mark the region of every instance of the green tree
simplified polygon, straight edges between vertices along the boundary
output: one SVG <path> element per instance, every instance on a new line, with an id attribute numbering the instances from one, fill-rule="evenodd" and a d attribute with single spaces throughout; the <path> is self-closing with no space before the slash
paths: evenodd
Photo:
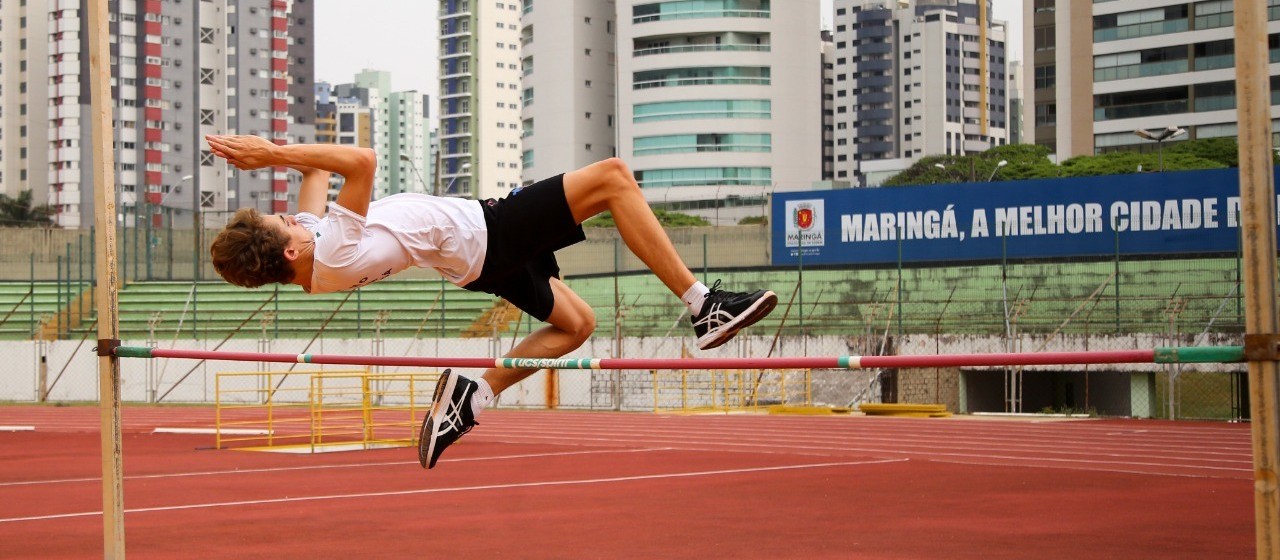
<path id="1" fill-rule="evenodd" d="M 928 156 L 918 161 L 909 168 L 885 181 L 882 186 L 916 185 L 942 183 L 985 182 L 991 176 L 1000 160 L 1009 162 L 995 174 L 995 180 L 1018 180 L 1042 178 L 1111 175 L 1158 171 L 1161 167 L 1161 155 L 1159 151 L 1117 151 L 1094 155 L 1074 157 L 1056 166 L 1050 159 L 1050 149 L 1037 145 L 1008 145 L 994 148 L 980 154 L 961 156 Z M 1238 147 L 1234 138 L 1212 138 L 1188 141 L 1170 145 L 1163 150 L 1163 170 L 1170 171 L 1224 168 L 1238 166 Z"/>
<path id="2" fill-rule="evenodd" d="M 1156 153 L 1144 153 L 1128 151 L 1119 151 L 1090 156 L 1081 156 L 1064 161 L 1061 166 L 1062 176 L 1072 177 L 1129 174 L 1141 172 L 1154 172 L 1160 169 L 1160 156 Z M 1170 153 L 1168 149 L 1163 155 L 1163 167 L 1165 171 L 1173 171 L 1224 168 L 1228 166 L 1217 161 L 1206 159 L 1185 153 Z"/>
<path id="3" fill-rule="evenodd" d="M 1236 139 L 1231 137 L 1199 139 L 1176 143 L 1166 147 L 1164 153 L 1166 157 L 1171 154 L 1186 154 L 1217 162 L 1226 167 L 1238 167 L 1239 147 Z"/>
<path id="4" fill-rule="evenodd" d="M 24 190 L 19 193 L 17 197 L 11 197 L 5 194 L 0 194 L 0 225 L 11 227 L 50 227 L 54 224 L 51 218 L 55 213 L 53 207 L 48 205 L 33 205 L 33 196 L 31 190 Z"/>
<path id="5" fill-rule="evenodd" d="M 1037 145 L 1008 145 L 996 147 L 980 154 L 959 156 L 926 156 L 910 167 L 885 181 L 882 186 L 896 186 L 947 183 L 986 182 L 995 173 L 993 180 L 1014 180 L 1057 176 L 1056 168 L 1049 158 L 1049 148 Z M 1000 161 L 1007 161 L 1006 166 L 998 167 Z"/>

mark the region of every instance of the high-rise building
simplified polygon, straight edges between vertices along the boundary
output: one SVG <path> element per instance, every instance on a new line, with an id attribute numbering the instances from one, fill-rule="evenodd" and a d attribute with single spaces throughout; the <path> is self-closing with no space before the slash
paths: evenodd
<path id="1" fill-rule="evenodd" d="M 834 113 L 835 109 L 835 54 L 833 36 L 829 30 L 823 30 L 821 43 L 822 63 L 821 87 L 822 97 L 822 149 L 823 155 L 822 178 L 825 182 L 833 179 L 835 174 L 834 136 L 835 124 Z"/>
<path id="2" fill-rule="evenodd" d="M 271 212 L 285 212 L 290 201 L 287 174 L 274 170 L 239 172 L 213 157 L 203 139 L 206 134 L 245 133 L 289 143 L 311 141 L 314 129 L 312 70 L 312 3 L 308 0 L 223 0 L 180 2 L 153 0 L 117 0 L 110 7 L 112 93 L 114 100 L 116 178 L 121 219 L 127 226 L 143 215 L 144 206 L 172 208 L 179 223 L 190 224 L 198 208 L 207 225 L 216 225 L 232 209 L 250 204 Z M 56 224 L 66 227 L 87 227 L 93 223 L 90 100 L 87 20 L 80 4 L 46 0 L 0 3 L 0 154 L 0 189 L 9 194 L 32 189 L 36 201 L 54 206 Z"/>
<path id="3" fill-rule="evenodd" d="M 229 133 L 257 135 L 284 144 L 313 142 L 315 120 L 314 83 L 314 0 L 219 0 L 183 3 L 142 0 L 147 6 L 161 5 L 165 11 L 175 11 L 174 20 L 183 18 L 177 13 L 198 11 L 199 30 L 175 48 L 198 38 L 201 45 L 197 71 L 174 67 L 175 75 L 193 75 L 200 85 L 195 101 L 200 107 L 198 115 L 201 130 L 194 138 L 200 148 L 200 173 L 196 183 L 207 228 L 219 226 L 228 213 L 245 206 L 253 206 L 264 212 L 281 213 L 295 210 L 297 175 L 280 168 L 240 171 L 214 158 L 203 143 L 203 134 Z M 173 26 L 156 26 L 162 40 Z M 219 180 L 224 168 L 226 172 L 225 186 Z M 225 125 L 219 122 L 225 112 Z M 194 136 L 190 132 L 176 136 Z"/>
<path id="4" fill-rule="evenodd" d="M 1021 144 L 1026 143 L 1025 130 L 1023 120 L 1024 108 L 1023 99 L 1024 101 L 1023 81 L 1026 75 L 1025 68 L 1021 60 L 1010 61 L 1008 66 L 1009 86 L 1006 91 L 1009 95 L 1009 144 Z"/>
<path id="5" fill-rule="evenodd" d="M 440 25 L 439 73 L 440 85 L 440 180 L 445 195 L 481 198 L 501 197 L 521 183 L 521 105 L 531 102 L 531 98 L 522 99 L 521 80 L 521 9 L 518 0 L 440 0 L 438 18 Z M 532 96 L 532 91 L 524 90 L 523 96 Z"/>
<path id="6" fill-rule="evenodd" d="M 1024 18 L 1030 30 L 1024 37 L 1024 58 L 1028 67 L 1023 96 L 1029 104 L 1023 118 L 1026 141 L 1049 146 L 1060 160 L 1115 149 L 1159 149 L 1155 144 L 1133 133 L 1140 129 L 1183 128 L 1186 132 L 1178 140 L 1231 136 L 1237 133 L 1233 15 L 1232 1 L 1151 0 L 1140 2 L 1075 2 L 1036 0 L 1024 4 Z M 1268 8 L 1268 30 L 1271 61 L 1280 60 L 1280 5 Z M 1280 92 L 1280 83 L 1273 63 L 1271 73 L 1271 90 Z M 1280 113 L 1280 105 L 1273 96 L 1272 115 Z"/>
<path id="7" fill-rule="evenodd" d="M 391 92 L 391 74 L 382 71 L 364 70 L 356 76 L 356 82 L 337 85 L 327 92 L 317 94 L 317 111 L 326 123 L 332 120 L 333 134 L 325 134 L 326 142 L 372 148 L 377 155 L 379 162 L 373 196 L 377 198 L 404 192 L 435 192 L 428 178 L 431 170 L 427 133 L 428 127 L 428 98 L 414 90 L 399 92 Z"/>
<path id="8" fill-rule="evenodd" d="M 522 179 L 527 183 L 580 167 L 615 155 L 616 120 L 615 115 L 615 74 L 616 68 L 614 3 L 582 0 L 536 2 L 524 0 L 521 33 L 523 79 L 521 83 L 523 106 L 521 127 L 523 144 L 522 159 Z"/>
<path id="9" fill-rule="evenodd" d="M 1048 146 L 1060 162 L 1077 155 L 1094 155 L 1093 128 L 1093 6 L 1084 2 L 1065 3 L 1059 11 L 1056 0 L 1024 2 L 1024 22 L 1029 31 L 1024 34 L 1023 46 L 1026 75 L 1022 84 L 1027 107 L 1023 115 L 1025 142 Z"/>
<path id="10" fill-rule="evenodd" d="M 327 82 L 316 81 L 315 86 L 316 113 L 315 132 L 315 142 L 325 144 L 337 144 L 336 102 L 332 94 L 332 85 Z"/>
<path id="11" fill-rule="evenodd" d="M 390 169 L 388 178 L 391 194 L 403 192 L 432 192 L 431 186 L 421 174 L 423 169 L 428 169 L 427 163 L 428 147 L 427 125 L 428 97 L 416 91 L 412 91 L 394 92 L 389 95 L 387 101 L 389 128 L 387 136 L 389 143 L 386 159 Z"/>
<path id="12" fill-rule="evenodd" d="M 835 135 L 836 179 L 874 183 L 880 178 L 904 169 L 921 157 L 929 155 L 977 153 L 1008 142 L 1009 88 L 1004 23 L 991 21 L 991 0 L 834 0 L 836 128 Z"/>
<path id="13" fill-rule="evenodd" d="M 700 214 L 717 223 L 733 223 L 744 215 L 759 215 L 759 208 L 773 189 L 807 189 L 822 177 L 822 64 L 819 0 L 790 0 L 776 10 L 769 0 L 674 1 L 618 0 L 618 155 L 629 162 L 647 198 L 653 206 Z"/>
<path id="14" fill-rule="evenodd" d="M 337 86 L 343 97 L 358 97 L 367 108 L 370 114 L 370 147 L 375 151 L 378 161 L 373 194 L 377 198 L 397 191 L 392 185 L 392 169 L 399 164 L 391 159 L 390 116 L 388 100 L 391 93 L 391 77 L 390 72 L 366 69 L 355 75 L 354 83 Z"/>

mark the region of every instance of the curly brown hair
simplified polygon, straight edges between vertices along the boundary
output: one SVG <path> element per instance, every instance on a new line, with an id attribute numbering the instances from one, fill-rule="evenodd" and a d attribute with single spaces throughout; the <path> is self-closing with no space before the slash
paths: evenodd
<path id="1" fill-rule="evenodd" d="M 211 247 L 212 262 L 216 271 L 228 282 L 235 285 L 252 288 L 275 282 L 288 283 L 294 279 L 294 272 L 284 255 L 289 239 L 284 233 L 267 227 L 263 221 L 263 215 L 254 208 L 242 208 L 236 212 L 224 228 L 215 238 Z"/>

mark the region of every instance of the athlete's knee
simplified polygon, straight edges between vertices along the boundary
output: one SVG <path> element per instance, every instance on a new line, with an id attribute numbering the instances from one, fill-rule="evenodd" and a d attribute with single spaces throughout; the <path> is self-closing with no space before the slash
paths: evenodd
<path id="1" fill-rule="evenodd" d="M 587 308 L 578 312 L 562 327 L 579 345 L 587 340 L 593 333 L 597 325 L 596 318 L 593 310 Z"/>
<path id="2" fill-rule="evenodd" d="M 623 192 L 638 189 L 633 173 L 627 165 L 622 159 L 615 157 L 611 157 L 596 164 L 600 169 L 603 179 L 602 183 L 612 191 L 619 192 Z"/>

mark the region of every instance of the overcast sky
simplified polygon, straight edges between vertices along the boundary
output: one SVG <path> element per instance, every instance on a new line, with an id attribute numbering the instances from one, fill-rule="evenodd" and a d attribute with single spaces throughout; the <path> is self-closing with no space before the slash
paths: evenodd
<path id="1" fill-rule="evenodd" d="M 386 70 L 392 73 L 392 90 L 401 91 L 414 89 L 430 94 L 434 100 L 438 86 L 435 80 L 436 57 L 437 2 L 421 0 L 315 0 L 315 45 L 316 80 L 334 83 L 350 82 L 356 73 L 364 69 Z M 1010 58 L 1021 58 L 1021 0 L 994 0 L 994 18 L 1010 23 Z M 831 19 L 831 0 L 822 0 L 823 27 L 829 28 Z M 779 4 L 791 0 L 779 0 Z"/>

